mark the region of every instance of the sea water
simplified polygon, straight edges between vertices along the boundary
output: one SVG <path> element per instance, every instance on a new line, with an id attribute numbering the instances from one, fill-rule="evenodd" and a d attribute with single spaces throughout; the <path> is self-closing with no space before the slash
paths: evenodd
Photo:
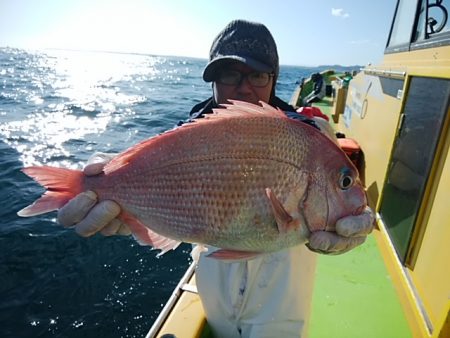
<path id="1" fill-rule="evenodd" d="M 139 246 L 131 237 L 95 235 L 89 238 L 81 238 L 73 230 L 61 227 L 55 222 L 56 212 L 29 218 L 21 218 L 16 215 L 17 211 L 34 201 L 44 190 L 19 170 L 25 166 L 43 164 L 76 168 L 81 168 L 93 152 L 118 152 L 142 140 L 174 127 L 178 121 L 186 119 L 192 106 L 211 96 L 211 85 L 203 82 L 201 75 L 207 60 L 182 57 L 54 50 L 30 51 L 0 47 L 0 337 L 143 337 L 159 313 L 190 262 L 190 245 L 185 244 L 159 258 L 147 247 Z M 276 91 L 281 98 L 288 101 L 299 80 L 318 70 L 314 68 L 282 66 Z"/>

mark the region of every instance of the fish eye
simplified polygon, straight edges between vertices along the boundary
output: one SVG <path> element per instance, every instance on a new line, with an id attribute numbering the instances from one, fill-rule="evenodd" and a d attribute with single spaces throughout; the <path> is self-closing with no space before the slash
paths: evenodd
<path id="1" fill-rule="evenodd" d="M 341 174 L 339 180 L 339 186 L 342 190 L 346 190 L 353 186 L 354 180 L 349 169 L 345 169 L 341 171 Z"/>

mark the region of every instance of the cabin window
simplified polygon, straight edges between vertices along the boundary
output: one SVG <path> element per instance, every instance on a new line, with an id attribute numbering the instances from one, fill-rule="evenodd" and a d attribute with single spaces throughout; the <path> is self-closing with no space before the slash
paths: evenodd
<path id="1" fill-rule="evenodd" d="M 400 0 L 398 3 L 393 24 L 389 40 L 388 47 L 394 47 L 404 45 L 409 45 L 411 38 L 411 28 L 413 25 L 415 20 L 416 10 L 415 6 L 411 6 L 411 1 Z"/>
<path id="2" fill-rule="evenodd" d="M 399 52 L 415 49 L 420 49 L 450 44 L 450 21 L 448 17 L 450 8 L 450 0 L 420 0 L 416 1 L 406 0 L 399 0 L 398 3 L 386 51 L 386 53 Z"/>
<path id="3" fill-rule="evenodd" d="M 419 77 L 412 77 L 410 83 L 403 114 L 403 120 L 394 145 L 392 157 L 389 165 L 387 178 L 383 190 L 383 196 L 380 207 L 380 214 L 400 259 L 405 262 L 422 199 L 433 162 L 436 149 L 449 106 L 450 88 L 450 80 Z"/>
<path id="4" fill-rule="evenodd" d="M 448 9 L 450 5 L 450 0 L 422 0 L 420 4 L 417 23 L 415 32 L 412 42 L 422 41 L 426 39 L 430 39 L 444 35 L 450 31 L 450 22 L 448 19 Z"/>
<path id="5" fill-rule="evenodd" d="M 433 1 L 428 1 L 427 19 L 426 23 L 427 27 L 427 37 L 432 37 L 435 35 L 450 32 L 450 23 L 448 19 L 448 12 L 450 5 L 450 1 L 446 0 L 435 0 Z"/>

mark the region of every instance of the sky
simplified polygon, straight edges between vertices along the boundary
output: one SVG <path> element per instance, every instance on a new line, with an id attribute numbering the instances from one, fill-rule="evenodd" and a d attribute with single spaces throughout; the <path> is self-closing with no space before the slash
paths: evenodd
<path id="1" fill-rule="evenodd" d="M 244 19 L 264 23 L 269 29 L 277 42 L 280 64 L 310 66 L 339 64 L 344 65 L 357 65 L 376 64 L 381 62 L 397 0 L 205 0 L 12 0 L 0 0 L 0 47 L 13 47 L 31 49 L 57 48 L 183 56 L 207 58 L 213 38 L 233 19 Z"/>

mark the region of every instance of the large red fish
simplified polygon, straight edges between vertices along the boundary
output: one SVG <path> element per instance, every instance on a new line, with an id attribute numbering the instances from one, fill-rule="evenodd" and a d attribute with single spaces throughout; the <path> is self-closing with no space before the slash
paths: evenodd
<path id="1" fill-rule="evenodd" d="M 181 242 L 208 244 L 222 249 L 212 255 L 217 258 L 241 258 L 274 251 L 306 242 L 311 231 L 332 230 L 336 221 L 344 216 L 360 214 L 366 205 L 365 194 L 359 180 L 357 170 L 338 146 L 314 127 L 287 117 L 283 112 L 263 103 L 261 106 L 235 101 L 224 109 L 216 109 L 215 113 L 142 142 L 121 153 L 106 165 L 102 174 L 88 177 L 80 171 L 46 166 L 23 168 L 24 172 L 49 190 L 34 203 L 18 212 L 20 216 L 32 216 L 58 209 L 79 193 L 86 190 L 93 190 L 100 200 L 115 200 L 121 207 L 120 219 L 127 223 L 138 242 L 166 251 L 174 248 Z"/>

